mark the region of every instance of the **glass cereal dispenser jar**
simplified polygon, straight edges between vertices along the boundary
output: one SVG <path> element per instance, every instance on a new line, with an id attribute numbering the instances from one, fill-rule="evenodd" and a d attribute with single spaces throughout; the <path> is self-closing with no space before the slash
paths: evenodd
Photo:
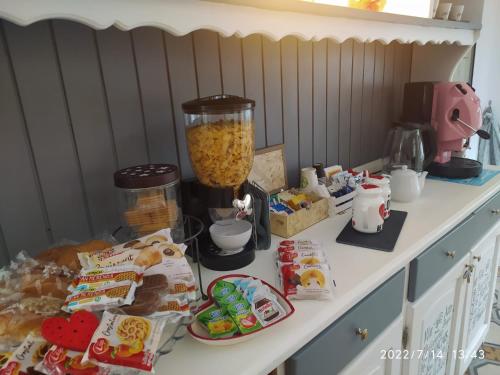
<path id="1" fill-rule="evenodd" d="M 231 95 L 216 95 L 186 102 L 182 106 L 185 116 L 187 145 L 191 163 L 196 176 L 203 185 L 214 188 L 233 188 L 235 193 L 246 179 L 252 167 L 254 155 L 254 119 L 253 112 L 255 104 L 253 100 Z"/>
<path id="2" fill-rule="evenodd" d="M 181 241 L 184 236 L 180 191 L 179 173 L 177 166 L 168 164 L 148 164 L 129 167 L 115 172 L 114 177 L 115 185 L 119 191 L 121 217 L 124 226 L 130 232 L 130 237 L 141 237 L 165 228 L 170 228 L 173 241 Z"/>

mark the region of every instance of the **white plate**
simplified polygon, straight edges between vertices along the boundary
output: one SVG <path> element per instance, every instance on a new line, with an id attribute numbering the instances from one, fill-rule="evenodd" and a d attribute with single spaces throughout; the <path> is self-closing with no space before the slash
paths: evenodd
<path id="1" fill-rule="evenodd" d="M 196 313 L 194 321 L 188 327 L 188 331 L 194 339 L 203 343 L 214 346 L 221 346 L 232 345 L 249 340 L 260 335 L 263 332 L 287 318 L 296 311 L 295 310 L 292 304 L 275 288 L 263 280 L 251 276 L 238 274 L 229 275 L 223 276 L 212 281 L 208 287 L 207 292 L 210 297 L 210 300 L 201 306 Z M 284 308 L 286 313 L 284 317 L 258 330 L 244 335 L 240 334 L 231 337 L 223 338 L 211 338 L 206 330 L 203 326 L 196 318 L 201 313 L 211 307 L 215 304 L 211 298 L 212 294 L 212 289 L 217 282 L 221 280 L 231 281 L 231 280 L 251 277 L 262 282 L 264 284 L 268 286 L 271 291 L 277 298 L 278 303 Z"/>

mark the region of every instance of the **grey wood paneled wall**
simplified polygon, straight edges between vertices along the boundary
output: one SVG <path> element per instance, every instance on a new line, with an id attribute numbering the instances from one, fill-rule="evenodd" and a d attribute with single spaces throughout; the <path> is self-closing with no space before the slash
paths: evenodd
<path id="1" fill-rule="evenodd" d="M 167 162 L 179 165 L 184 177 L 192 175 L 185 143 L 182 103 L 188 99 L 224 92 L 256 99 L 256 144 L 258 148 L 285 142 L 290 185 L 297 185 L 299 168 L 316 162 L 353 166 L 379 158 L 386 130 L 399 113 L 403 84 L 410 79 L 411 45 L 370 43 L 364 44 L 351 40 L 339 44 L 331 40 L 305 42 L 289 36 L 276 43 L 260 35 L 224 38 L 211 31 L 198 31 L 179 38 L 154 28 L 139 28 L 127 33 L 114 28 L 97 31 L 77 23 L 55 20 L 39 22 L 27 27 L 22 27 L 0 20 L 0 262 L 4 263 L 22 248 L 34 253 L 62 239 L 84 240 L 115 228 L 118 221 L 112 174 L 116 169 L 147 162 Z"/>

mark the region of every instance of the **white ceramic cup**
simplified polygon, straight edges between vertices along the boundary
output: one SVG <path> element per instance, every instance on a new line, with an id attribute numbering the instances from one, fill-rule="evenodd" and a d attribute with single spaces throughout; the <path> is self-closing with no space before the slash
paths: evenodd
<path id="1" fill-rule="evenodd" d="M 452 3 L 447 2 L 445 3 L 440 3 L 437 9 L 435 18 L 443 20 L 448 20 L 449 15 L 452 7 Z"/>
<path id="2" fill-rule="evenodd" d="M 318 186 L 318 179 L 317 175 L 316 170 L 315 168 L 310 167 L 308 168 L 302 168 L 301 171 L 300 188 L 309 191 L 313 189 L 317 186 Z"/>
<path id="3" fill-rule="evenodd" d="M 461 21 L 464 9 L 464 5 L 453 5 L 451 8 L 449 16 L 449 19 L 455 21 Z"/>

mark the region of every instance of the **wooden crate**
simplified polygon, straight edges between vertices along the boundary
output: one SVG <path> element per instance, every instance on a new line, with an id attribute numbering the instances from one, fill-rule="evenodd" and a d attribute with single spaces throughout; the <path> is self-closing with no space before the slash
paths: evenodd
<path id="1" fill-rule="evenodd" d="M 284 215 L 276 213 L 270 213 L 271 232 L 276 235 L 286 238 L 293 236 L 328 217 L 329 203 L 327 198 L 319 198 L 313 202 L 311 208 L 299 210 L 289 215 Z"/>
<path id="2" fill-rule="evenodd" d="M 283 144 L 269 147 L 256 151 L 252 170 L 249 175 L 248 180 L 258 183 L 264 190 L 271 194 L 279 192 L 288 188 L 285 157 Z M 310 209 L 302 209 L 297 211 L 290 215 L 282 215 L 270 212 L 271 233 L 286 238 L 290 237 L 321 221 L 329 216 L 329 202 L 327 198 L 316 197 Z"/>

